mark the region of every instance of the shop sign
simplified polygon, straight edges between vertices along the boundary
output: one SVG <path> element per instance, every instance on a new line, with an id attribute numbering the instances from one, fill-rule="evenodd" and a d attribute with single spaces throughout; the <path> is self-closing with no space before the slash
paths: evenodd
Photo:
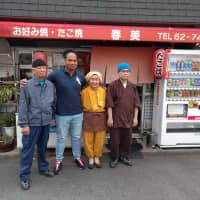
<path id="1" fill-rule="evenodd" d="M 61 39 L 84 40 L 97 40 L 120 41 L 142 41 L 161 42 L 200 43 L 200 29 L 196 28 L 174 28 L 148 27 L 126 26 L 90 25 L 66 24 L 58 24 L 36 23 L 12 22 L 0 21 L 0 37 L 13 38 L 27 38 L 50 39 Z"/>
<path id="2" fill-rule="evenodd" d="M 163 49 L 159 49 L 154 52 L 153 65 L 153 71 L 155 78 L 167 78 L 168 76 L 166 65 L 166 59 L 167 53 L 168 51 Z"/>

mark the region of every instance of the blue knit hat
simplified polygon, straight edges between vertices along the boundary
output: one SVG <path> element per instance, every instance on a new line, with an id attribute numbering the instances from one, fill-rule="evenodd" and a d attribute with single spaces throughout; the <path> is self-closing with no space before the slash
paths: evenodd
<path id="1" fill-rule="evenodd" d="M 129 64 L 124 62 L 122 64 L 121 62 L 118 66 L 118 70 L 117 68 L 118 72 L 119 72 L 123 70 L 128 70 L 130 73 L 131 69 L 131 68 Z"/>

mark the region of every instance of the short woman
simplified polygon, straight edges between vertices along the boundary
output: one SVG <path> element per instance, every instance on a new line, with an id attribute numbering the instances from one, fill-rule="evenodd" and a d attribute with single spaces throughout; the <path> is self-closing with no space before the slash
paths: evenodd
<path id="1" fill-rule="evenodd" d="M 93 169 L 95 165 L 97 169 L 102 167 L 100 160 L 100 159 L 102 155 L 106 131 L 106 109 L 105 111 L 106 94 L 105 89 L 101 86 L 102 80 L 102 76 L 99 72 L 91 71 L 86 75 L 86 79 L 88 83 L 88 86 L 82 90 L 81 96 L 84 115 L 83 122 L 83 129 L 84 149 L 86 154 L 88 158 L 88 168 Z"/>

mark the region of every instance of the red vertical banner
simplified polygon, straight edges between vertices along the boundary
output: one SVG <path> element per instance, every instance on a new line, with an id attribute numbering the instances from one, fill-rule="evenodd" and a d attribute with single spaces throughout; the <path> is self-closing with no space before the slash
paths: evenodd
<path id="1" fill-rule="evenodd" d="M 153 57 L 153 71 L 155 78 L 168 78 L 168 72 L 166 64 L 167 54 L 168 54 L 168 50 L 160 49 L 159 49 L 155 51 Z"/>
<path id="2" fill-rule="evenodd" d="M 37 52 L 34 52 L 33 56 L 33 60 L 39 59 L 43 60 L 48 66 L 48 58 L 46 54 L 44 52 L 40 51 L 35 51 Z"/>

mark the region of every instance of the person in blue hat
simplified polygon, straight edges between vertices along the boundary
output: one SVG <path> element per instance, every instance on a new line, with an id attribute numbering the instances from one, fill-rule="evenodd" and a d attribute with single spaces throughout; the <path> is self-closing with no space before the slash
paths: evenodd
<path id="1" fill-rule="evenodd" d="M 110 140 L 111 154 L 110 167 L 115 168 L 118 164 L 119 161 L 124 164 L 128 166 L 132 166 L 132 162 L 130 159 L 131 146 L 132 138 L 132 127 L 138 126 L 138 111 L 140 107 L 140 102 L 138 93 L 135 85 L 128 80 L 131 71 L 131 67 L 128 63 L 124 62 L 118 65 L 117 69 L 118 75 L 118 79 L 109 84 L 107 90 L 107 109 L 108 115 L 107 124 L 110 129 Z"/>

